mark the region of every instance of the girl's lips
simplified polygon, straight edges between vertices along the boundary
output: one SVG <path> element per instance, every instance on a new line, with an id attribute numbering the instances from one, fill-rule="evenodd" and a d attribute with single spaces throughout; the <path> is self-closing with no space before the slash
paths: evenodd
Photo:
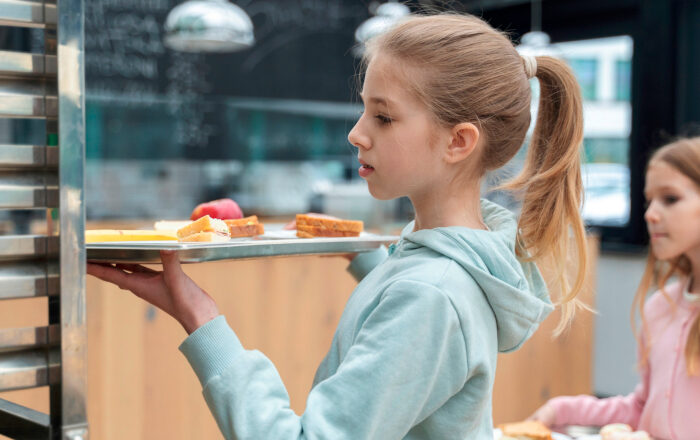
<path id="1" fill-rule="evenodd" d="M 365 178 L 372 174 L 374 172 L 374 168 L 368 165 L 364 164 L 359 168 L 358 172 L 360 176 L 360 177 Z"/>

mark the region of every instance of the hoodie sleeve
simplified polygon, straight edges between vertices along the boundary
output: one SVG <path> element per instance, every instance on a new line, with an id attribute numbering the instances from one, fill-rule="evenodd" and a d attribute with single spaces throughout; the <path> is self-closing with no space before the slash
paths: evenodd
<path id="1" fill-rule="evenodd" d="M 647 386 L 646 381 L 649 375 L 645 375 L 645 380 L 638 385 L 633 393 L 625 396 L 617 396 L 601 399 L 589 395 L 571 396 L 562 396 L 551 399 L 548 404 L 555 410 L 555 426 L 576 425 L 601 426 L 612 423 L 625 423 L 636 428 L 647 398 Z"/>
<path id="2" fill-rule="evenodd" d="M 632 393 L 624 396 L 615 396 L 602 399 L 587 395 L 571 396 L 562 396 L 551 399 L 548 403 L 553 409 L 555 414 L 555 425 L 559 426 L 570 425 L 578 425 L 601 426 L 612 423 L 626 423 L 636 429 L 649 394 L 649 380 L 650 376 L 649 367 L 641 369 L 641 381 Z M 640 345 L 638 349 L 638 361 L 644 348 Z"/>
<path id="3" fill-rule="evenodd" d="M 438 408 L 464 386 L 468 373 L 465 343 L 457 314 L 450 300 L 444 293 L 432 286 L 400 281 L 385 292 L 378 304 L 368 315 L 336 373 L 316 385 L 309 394 L 305 413 L 298 417 L 289 407 L 288 394 L 275 368 L 269 360 L 258 351 L 245 350 L 222 316 L 200 327 L 182 343 L 181 349 L 191 364 L 203 386 L 203 394 L 222 432 L 227 439 L 353 439 L 401 439 L 415 425 Z"/>
<path id="4" fill-rule="evenodd" d="M 360 253 L 353 258 L 347 269 L 350 274 L 359 282 L 373 269 L 387 258 L 388 254 L 386 247 L 382 246 L 371 252 Z"/>

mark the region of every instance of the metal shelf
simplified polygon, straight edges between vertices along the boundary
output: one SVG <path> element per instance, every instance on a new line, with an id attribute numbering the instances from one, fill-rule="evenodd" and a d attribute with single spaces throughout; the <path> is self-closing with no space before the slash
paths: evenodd
<path id="1" fill-rule="evenodd" d="M 0 236 L 0 262 L 8 261 L 25 260 L 50 257 L 57 257 L 59 252 L 59 237 L 54 237 L 42 235 L 9 235 L 7 236 Z"/>
<path id="2" fill-rule="evenodd" d="M 53 146 L 27 145 L 22 145 L 0 144 L 0 171 L 3 169 L 32 169 L 30 168 L 38 169 L 45 168 L 57 170 L 58 166 L 58 156 L 59 152 L 57 147 Z"/>
<path id="3" fill-rule="evenodd" d="M 2 78 L 0 81 L 0 117 L 13 118 L 56 118 L 58 114 L 58 101 L 55 81 L 51 81 L 43 79 L 32 79 Z"/>
<path id="4" fill-rule="evenodd" d="M 49 55 L 11 51 L 4 51 L 0 50 L 0 76 L 23 76 L 27 75 L 32 76 L 56 76 L 57 72 L 57 59 L 55 55 Z"/>
<path id="5" fill-rule="evenodd" d="M 55 324 L 47 326 L 23 328 L 5 329 L 0 330 L 0 352 L 16 351 L 28 348 L 41 347 L 52 345 L 54 346 L 60 343 L 60 326 Z"/>
<path id="6" fill-rule="evenodd" d="M 0 0 L 0 26 L 12 26 L 42 28 L 51 27 L 55 27 L 57 23 L 57 9 L 56 4 L 42 1 L 20 0 Z"/>
<path id="7" fill-rule="evenodd" d="M 0 209 L 20 209 L 43 208 L 53 208 L 58 207 L 58 178 L 57 174 L 43 173 L 11 172 L 0 172 Z"/>
<path id="8" fill-rule="evenodd" d="M 60 367 L 59 362 L 50 362 L 49 359 L 53 358 L 46 349 L 28 351 L 5 353 L 0 353 L 0 391 L 5 391 L 31 388 L 50 385 L 50 379 L 54 378 Z"/>
<path id="9" fill-rule="evenodd" d="M 45 296 L 54 296 L 59 294 L 60 288 L 60 275 L 58 262 L 51 263 L 43 262 L 36 263 L 20 263 L 8 264 L 0 263 L 0 299 L 6 299 L 27 298 Z"/>

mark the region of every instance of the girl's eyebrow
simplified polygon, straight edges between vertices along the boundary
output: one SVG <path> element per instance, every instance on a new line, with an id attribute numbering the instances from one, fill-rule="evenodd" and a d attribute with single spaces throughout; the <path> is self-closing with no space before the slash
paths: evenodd
<path id="1" fill-rule="evenodd" d="M 378 104 L 382 104 L 388 107 L 392 104 L 392 101 L 384 98 L 382 97 L 377 97 L 373 96 L 368 98 L 369 102 L 375 103 Z M 364 103 L 365 102 L 365 98 L 361 93 L 360 96 Z"/>
<path id="2" fill-rule="evenodd" d="M 644 195 L 647 196 L 652 190 L 659 191 L 679 191 L 679 189 L 672 186 L 667 185 L 663 185 L 658 187 L 646 188 L 644 190 Z"/>

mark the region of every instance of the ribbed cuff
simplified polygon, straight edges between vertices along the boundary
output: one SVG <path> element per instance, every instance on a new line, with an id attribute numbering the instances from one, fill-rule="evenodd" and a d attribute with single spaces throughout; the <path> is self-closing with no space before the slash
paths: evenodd
<path id="1" fill-rule="evenodd" d="M 371 270 L 387 258 L 388 254 L 386 247 L 382 246 L 379 248 L 372 251 L 358 254 L 351 262 L 347 269 L 347 270 L 357 281 L 361 281 Z"/>
<path id="2" fill-rule="evenodd" d="M 180 350 L 185 356 L 195 372 L 203 387 L 215 376 L 219 375 L 233 363 L 235 358 L 243 353 L 244 349 L 239 340 L 228 324 L 224 316 L 220 315 L 197 329 L 185 339 L 179 347 Z"/>

